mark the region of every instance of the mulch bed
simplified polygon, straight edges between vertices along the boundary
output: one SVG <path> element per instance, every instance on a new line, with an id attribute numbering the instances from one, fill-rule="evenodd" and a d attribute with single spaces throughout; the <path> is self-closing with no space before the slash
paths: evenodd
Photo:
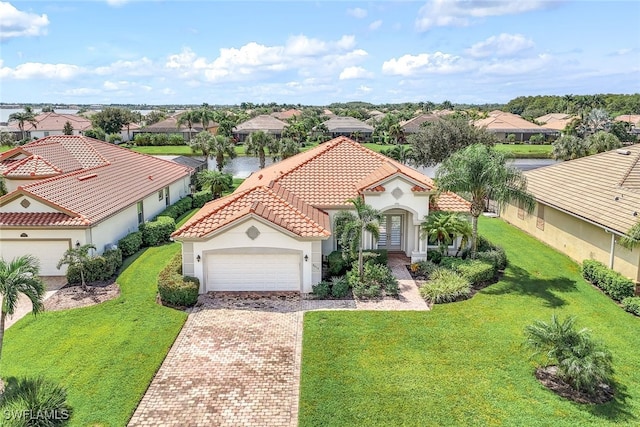
<path id="1" fill-rule="evenodd" d="M 67 284 L 45 301 L 44 305 L 46 311 L 56 311 L 89 306 L 98 304 L 116 298 L 120 295 L 120 289 L 117 283 L 113 279 L 111 280 L 88 283 L 86 292 L 82 288 L 79 284 L 71 285 Z"/>
<path id="2" fill-rule="evenodd" d="M 539 367 L 535 373 L 536 377 L 544 386 L 560 396 L 578 403 L 587 404 L 600 404 L 605 403 L 613 399 L 615 391 L 613 387 L 605 384 L 600 384 L 594 396 L 592 396 L 583 392 L 576 390 L 557 376 L 557 366 Z"/>

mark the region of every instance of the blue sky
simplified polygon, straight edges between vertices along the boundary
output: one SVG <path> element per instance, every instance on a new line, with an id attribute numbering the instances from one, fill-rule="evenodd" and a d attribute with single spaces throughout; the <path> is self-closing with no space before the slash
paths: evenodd
<path id="1" fill-rule="evenodd" d="M 497 1 L 455 0 L 346 2 L 342 1 L 173 1 L 97 0 L 93 1 L 0 1 L 0 98 L 3 102 L 197 104 L 229 104 L 270 102 L 317 105 L 356 100 L 375 103 L 419 101 L 466 103 L 504 103 L 518 96 L 640 92 L 640 1 Z"/>

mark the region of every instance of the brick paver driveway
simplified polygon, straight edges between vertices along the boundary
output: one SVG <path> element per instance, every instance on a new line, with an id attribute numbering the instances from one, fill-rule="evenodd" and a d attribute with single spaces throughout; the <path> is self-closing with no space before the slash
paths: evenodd
<path id="1" fill-rule="evenodd" d="M 205 304 L 190 316 L 130 422 L 129 426 L 297 426 L 299 382 L 299 369 L 302 321 L 300 302 L 275 297 L 257 300 L 240 299 L 227 301 L 215 299 L 205 300 Z"/>

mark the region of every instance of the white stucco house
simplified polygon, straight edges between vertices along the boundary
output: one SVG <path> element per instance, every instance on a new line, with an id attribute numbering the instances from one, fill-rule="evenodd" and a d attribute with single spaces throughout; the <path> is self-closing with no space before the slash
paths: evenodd
<path id="1" fill-rule="evenodd" d="M 380 239 L 376 241 L 370 235 L 363 238 L 367 247 L 403 253 L 414 262 L 426 259 L 427 243 L 420 235 L 419 226 L 431 209 L 469 213 L 469 203 L 454 193 L 444 193 L 437 197 L 434 182 L 424 174 L 370 150 L 346 137 L 339 137 L 254 173 L 231 195 L 208 203 L 186 223 L 173 234 L 174 239 L 182 242 L 183 274 L 200 278 L 201 292 L 216 291 L 294 291 L 309 292 L 322 278 L 323 258 L 338 247 L 336 236 L 332 234 L 333 216 L 341 210 L 354 208 L 349 199 L 363 196 L 366 203 L 381 211 L 384 215 L 380 230 Z"/>
<path id="2" fill-rule="evenodd" d="M 140 223 L 152 219 L 169 205 L 188 194 L 192 168 L 135 152 L 104 142 L 79 135 L 46 137 L 0 154 L 0 171 L 9 192 L 0 198 L 0 255 L 5 261 L 21 255 L 32 254 L 39 258 L 41 274 L 47 276 L 65 275 L 65 268 L 59 270 L 55 267 L 65 251 L 75 245 L 93 244 L 99 254 L 130 232 L 137 230 Z"/>

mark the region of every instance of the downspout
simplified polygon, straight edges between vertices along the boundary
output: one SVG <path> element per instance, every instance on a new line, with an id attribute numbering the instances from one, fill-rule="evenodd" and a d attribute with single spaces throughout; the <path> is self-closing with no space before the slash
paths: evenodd
<path id="1" fill-rule="evenodd" d="M 614 264 L 615 250 L 615 234 L 611 232 L 611 243 L 610 250 L 609 269 L 613 269 Z M 605 231 L 609 232 L 611 231 L 607 230 Z"/>

